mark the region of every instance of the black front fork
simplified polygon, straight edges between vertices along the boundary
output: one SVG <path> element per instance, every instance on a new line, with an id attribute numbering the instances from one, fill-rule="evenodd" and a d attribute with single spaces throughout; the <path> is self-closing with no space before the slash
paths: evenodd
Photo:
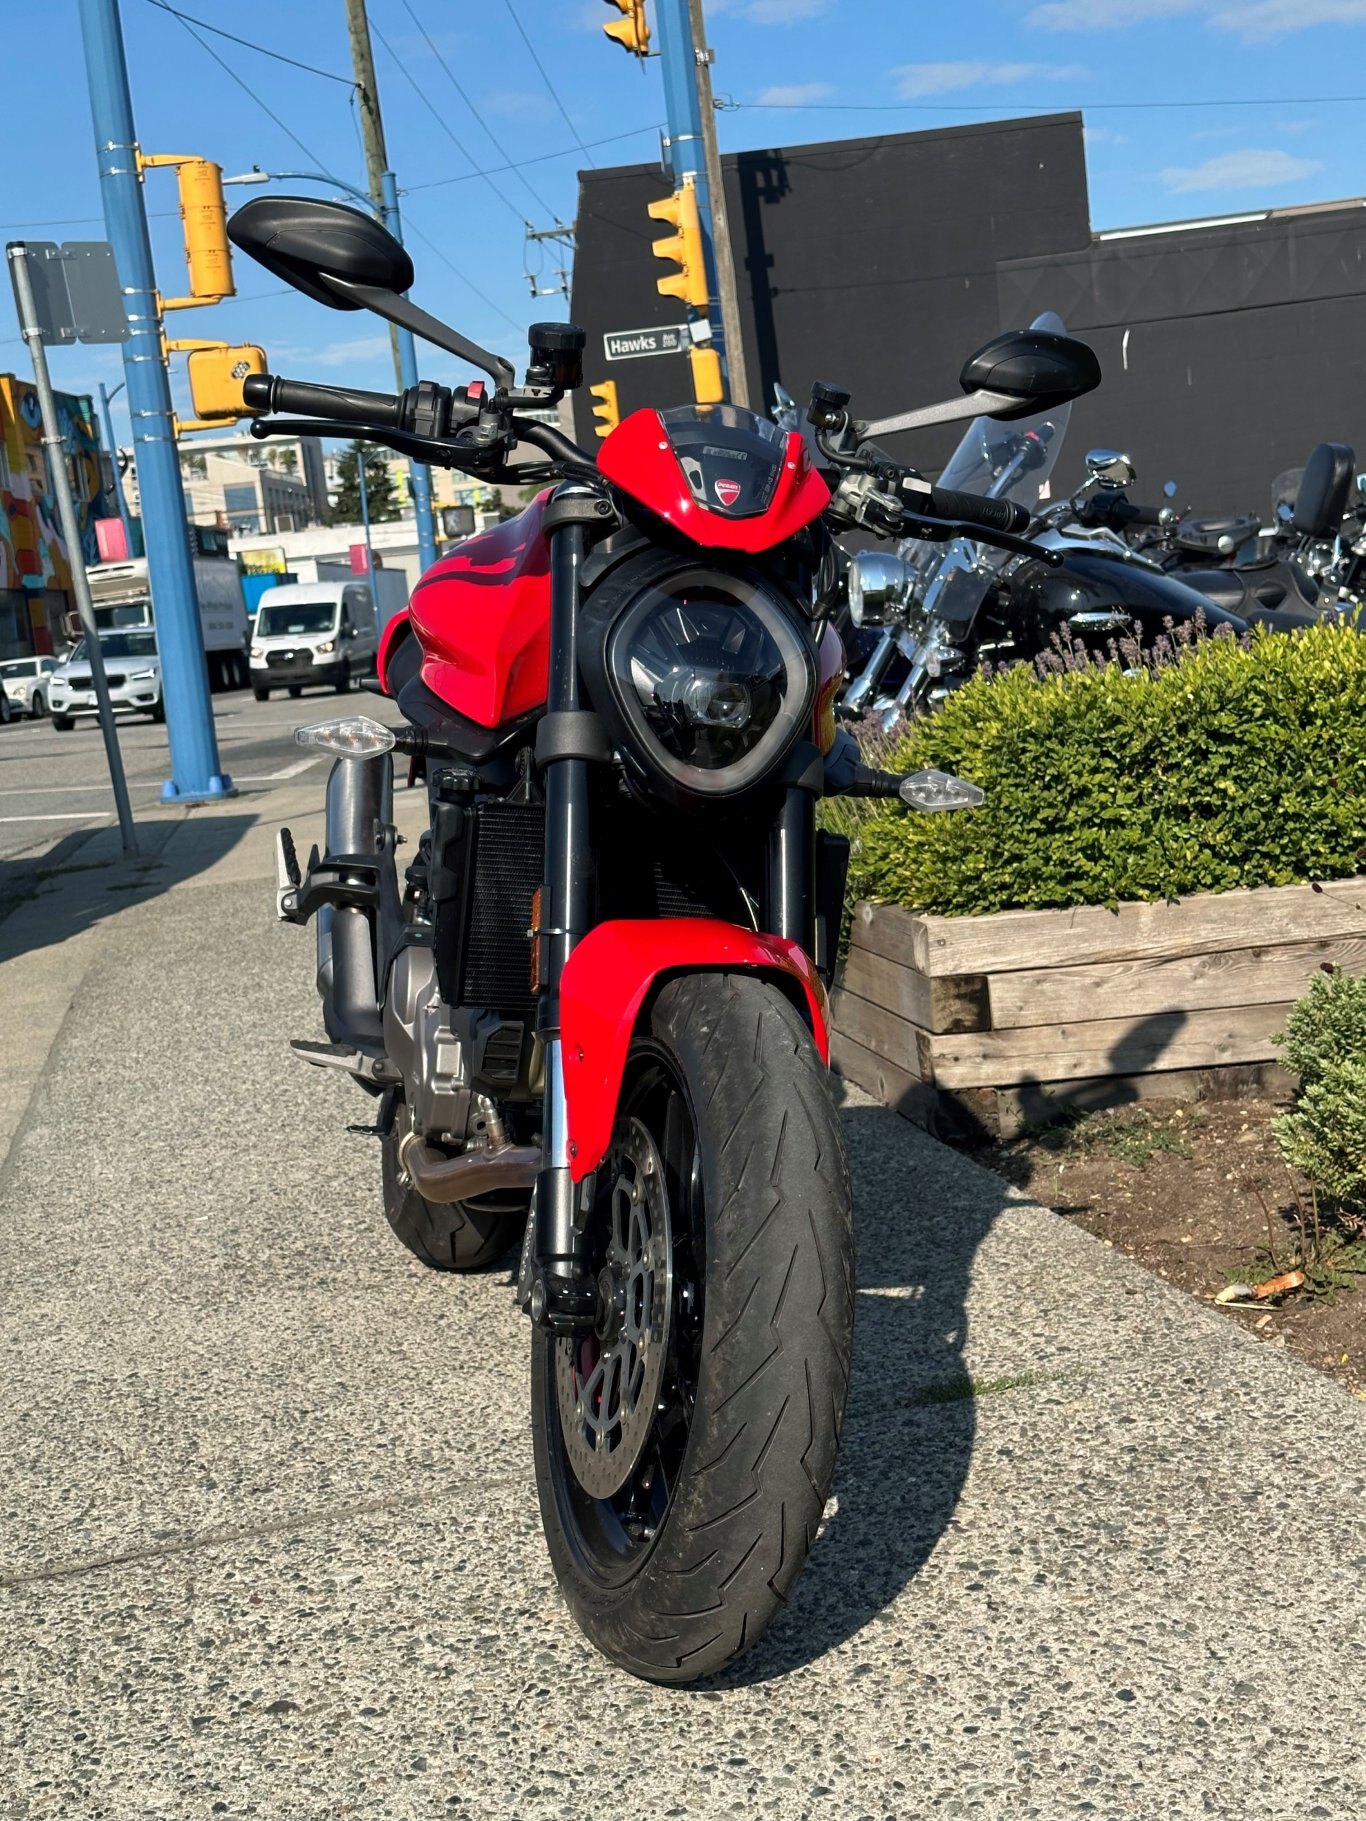
<path id="1" fill-rule="evenodd" d="M 560 1040 L 560 978 L 571 951 L 592 926 L 596 905 L 590 821 L 590 769 L 608 755 L 596 715 L 582 703 L 577 647 L 580 580 L 590 526 L 602 526 L 604 500 L 591 489 L 571 483 L 560 486 L 545 515 L 550 542 L 551 607 L 547 712 L 537 733 L 537 759 L 543 773 L 545 798 L 545 869 L 537 931 L 539 960 L 537 1030 L 545 1054 L 544 1160 L 535 1184 L 530 1227 L 531 1249 L 523 1279 L 531 1319 L 553 1331 L 568 1333 L 590 1328 L 597 1313 L 597 1288 L 585 1261 L 584 1236 L 572 1177 Z"/>

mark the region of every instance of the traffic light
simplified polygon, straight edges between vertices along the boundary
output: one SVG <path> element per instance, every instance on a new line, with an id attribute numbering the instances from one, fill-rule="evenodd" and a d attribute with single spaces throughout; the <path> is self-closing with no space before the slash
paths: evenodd
<path id="1" fill-rule="evenodd" d="M 671 224 L 675 230 L 674 234 L 652 242 L 652 252 L 658 258 L 675 261 L 679 268 L 677 272 L 656 280 L 659 295 L 674 297 L 699 310 L 707 305 L 708 290 L 696 188 L 691 178 L 685 178 L 682 187 L 672 195 L 646 205 L 650 218 Z"/>
<path id="2" fill-rule="evenodd" d="M 246 377 L 265 373 L 268 369 L 265 353 L 258 345 L 234 345 L 201 346 L 188 353 L 187 372 L 195 411 L 199 420 L 233 419 L 247 414 L 243 399 L 243 383 Z"/>
<path id="3" fill-rule="evenodd" d="M 608 436 L 620 422 L 617 383 L 610 380 L 589 388 L 590 394 L 599 402 L 594 404 L 593 409 L 595 434 L 600 438 Z"/>
<path id="4" fill-rule="evenodd" d="M 140 168 L 176 166 L 180 206 L 189 283 L 187 297 L 163 299 L 164 310 L 215 304 L 235 294 L 226 224 L 227 214 L 223 192 L 221 166 L 208 160 L 179 155 L 139 155 Z"/>
<path id="5" fill-rule="evenodd" d="M 631 54 L 643 59 L 649 54 L 650 33 L 644 0 L 604 0 L 608 4 L 624 15 L 623 19 L 603 25 L 604 34 L 622 46 Z"/>
<path id="6" fill-rule="evenodd" d="M 695 401 L 699 403 L 719 403 L 724 401 L 724 387 L 720 356 L 715 348 L 705 345 L 694 344 L 689 351 L 690 362 Z"/>

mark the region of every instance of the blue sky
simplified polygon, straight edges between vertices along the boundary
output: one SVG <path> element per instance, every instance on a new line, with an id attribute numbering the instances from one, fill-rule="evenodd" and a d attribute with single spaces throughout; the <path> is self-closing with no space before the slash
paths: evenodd
<path id="1" fill-rule="evenodd" d="M 973 0 L 947 7 L 924 0 L 706 0 L 716 93 L 728 103 L 718 122 L 723 151 L 894 132 L 1080 105 L 1086 113 L 1093 225 L 1100 228 L 1366 194 L 1366 116 L 1362 104 L 1327 99 L 1366 95 L 1366 0 Z M 477 339 L 520 360 L 527 321 L 560 312 L 559 299 L 530 300 L 523 224 L 573 219 L 577 168 L 654 158 L 663 114 L 658 61 L 642 66 L 600 35 L 618 13 L 602 0 L 369 0 L 386 133 L 418 272 L 415 297 Z M 186 26 L 153 0 L 122 0 L 136 116 L 143 149 L 206 155 L 231 172 L 321 170 L 362 184 L 363 164 L 347 86 Z M 103 237 L 75 0 L 46 0 L 28 11 L 28 48 L 44 67 L 11 84 L 0 132 L 5 177 L 0 209 L 5 239 Z M 260 341 L 275 370 L 363 385 L 391 386 L 387 333 L 364 316 L 325 313 L 238 258 L 238 298 L 212 310 L 179 313 L 177 333 Z M 172 0 L 183 12 L 340 77 L 350 76 L 342 0 Z M 147 182 L 159 278 L 167 294 L 178 289 L 182 266 L 173 175 L 162 172 Z M 56 383 L 77 391 L 122 377 L 117 349 L 55 350 Z M 0 302 L 0 369 L 28 371 L 7 288 Z M 424 348 L 423 371 L 446 381 L 470 376 Z"/>

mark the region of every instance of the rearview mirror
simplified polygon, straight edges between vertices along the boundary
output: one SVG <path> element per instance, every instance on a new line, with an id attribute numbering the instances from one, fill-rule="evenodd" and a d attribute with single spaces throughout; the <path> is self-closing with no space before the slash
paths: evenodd
<path id="1" fill-rule="evenodd" d="M 232 243 L 278 277 L 316 302 L 338 310 L 368 309 L 484 370 L 502 387 L 511 387 L 515 376 L 511 364 L 465 338 L 409 301 L 404 295 L 415 279 L 412 262 L 402 243 L 377 220 L 362 211 L 334 201 L 290 196 L 271 196 L 252 199 L 233 215 L 226 230 Z"/>
<path id="2" fill-rule="evenodd" d="M 361 211 L 335 201 L 286 196 L 268 196 L 251 200 L 233 215 L 227 228 L 230 241 L 273 273 L 315 301 L 335 309 L 356 310 L 365 302 L 349 293 L 350 285 L 401 294 L 413 284 L 414 268 L 404 246 L 375 219 Z"/>
<path id="3" fill-rule="evenodd" d="M 987 411 L 992 417 L 1006 421 L 1055 408 L 1098 387 L 1102 376 L 1097 356 L 1088 345 L 1064 334 L 1038 329 L 1008 332 L 991 340 L 964 364 L 959 383 L 966 394 L 990 393 L 1011 403 Z"/>
<path id="4" fill-rule="evenodd" d="M 1102 489 L 1118 491 L 1132 484 L 1137 478 L 1134 465 L 1126 454 L 1111 449 L 1093 449 L 1085 457 L 1089 477 Z"/>

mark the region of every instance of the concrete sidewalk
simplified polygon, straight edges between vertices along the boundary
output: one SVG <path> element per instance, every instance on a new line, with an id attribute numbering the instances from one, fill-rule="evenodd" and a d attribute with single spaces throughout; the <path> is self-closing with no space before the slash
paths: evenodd
<path id="1" fill-rule="evenodd" d="M 562 1609 L 542 1546 L 529 1461 L 526 1332 L 504 1274 L 458 1281 L 425 1272 L 391 1239 L 379 1206 L 375 1147 L 343 1130 L 368 1106 L 351 1086 L 295 1064 L 284 1039 L 317 1033 L 309 935 L 272 922 L 268 836 L 239 805 L 189 817 L 141 874 L 115 866 L 50 879 L 0 927 L 2 1013 L 12 1140 L 0 1177 L 0 1463 L 0 1816 L 9 1817 L 494 1817 L 916 1817 L 1359 1817 L 1366 1809 L 1360 1701 L 1366 1674 L 1366 1408 L 856 1095 L 846 1107 L 861 1243 L 857 1361 L 836 1503 L 786 1618 L 730 1679 L 697 1691 L 656 1691 L 613 1672 L 583 1643 Z"/>

